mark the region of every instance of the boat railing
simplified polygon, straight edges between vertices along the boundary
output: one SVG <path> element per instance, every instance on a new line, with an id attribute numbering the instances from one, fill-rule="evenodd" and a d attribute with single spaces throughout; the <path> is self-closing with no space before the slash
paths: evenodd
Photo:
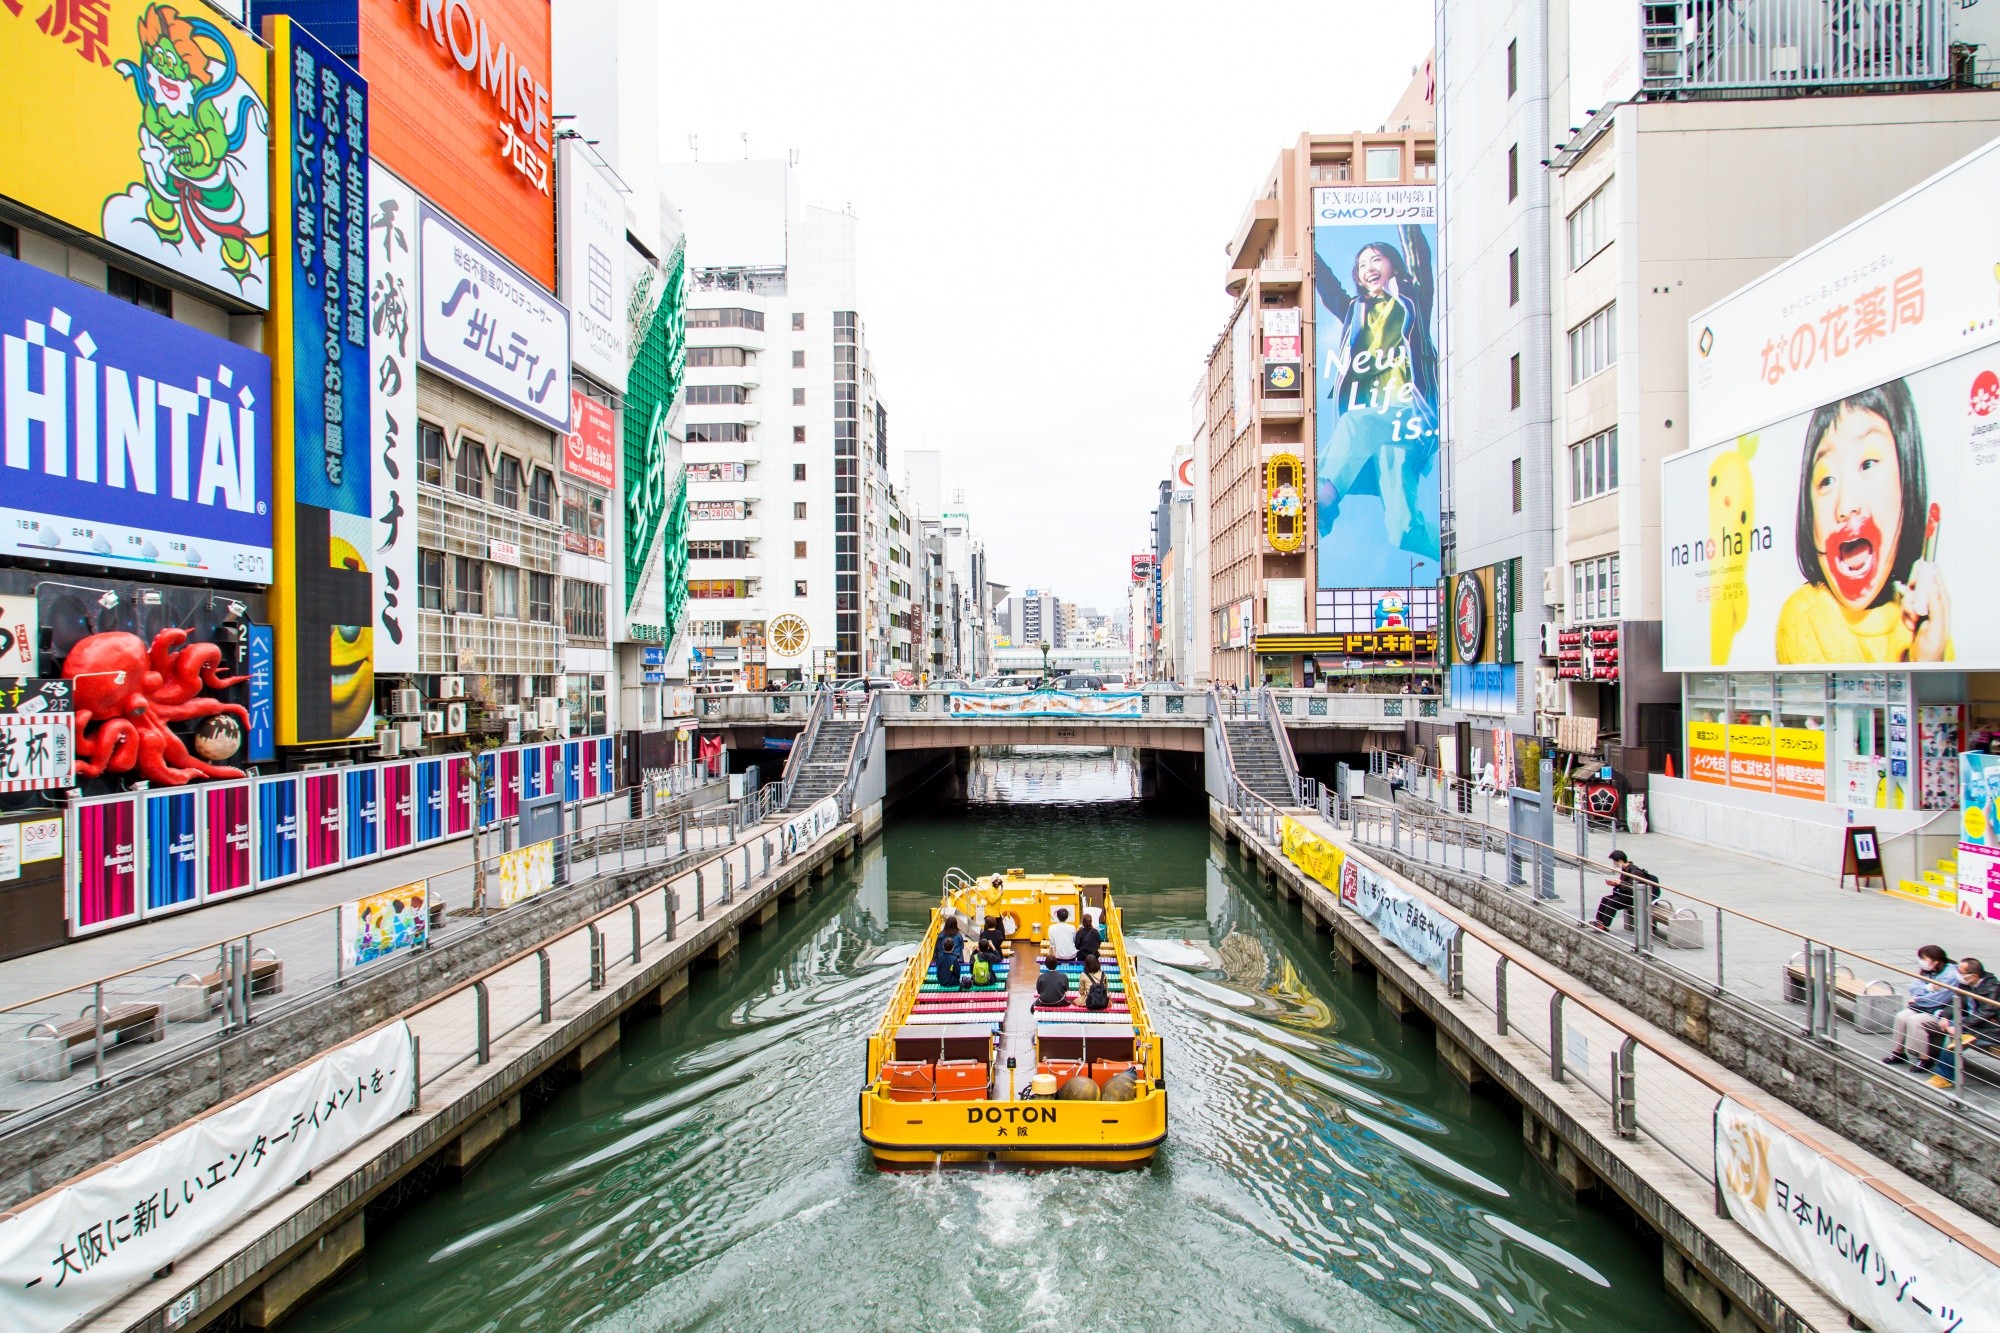
<path id="1" fill-rule="evenodd" d="M 950 866 L 945 872 L 943 878 L 943 890 L 947 897 L 970 888 L 977 882 L 968 872 L 957 866 Z"/>

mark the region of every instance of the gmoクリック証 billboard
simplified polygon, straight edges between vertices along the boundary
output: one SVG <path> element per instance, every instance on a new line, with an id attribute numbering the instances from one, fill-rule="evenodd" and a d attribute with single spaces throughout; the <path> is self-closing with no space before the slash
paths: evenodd
<path id="1" fill-rule="evenodd" d="M 1439 570 L 1439 357 L 1433 310 L 1437 204 L 1435 186 L 1321 187 L 1314 192 L 1314 272 L 1317 375 L 1315 506 L 1319 588 L 1407 587 L 1435 583 Z"/>

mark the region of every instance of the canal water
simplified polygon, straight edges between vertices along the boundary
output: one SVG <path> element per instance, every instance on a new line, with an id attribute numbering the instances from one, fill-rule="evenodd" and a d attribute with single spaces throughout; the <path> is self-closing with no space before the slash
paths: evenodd
<path id="1" fill-rule="evenodd" d="M 1566 1197 L 1524 1150 L 1518 1110 L 1469 1092 L 1437 1061 L 1428 1028 L 1399 1023 L 1377 1004 L 1371 978 L 1337 968 L 1329 947 L 1212 837 L 1200 812 L 1134 801 L 1136 770 L 1123 754 L 1015 751 L 976 762 L 967 806 L 905 813 L 803 905 L 746 939 L 735 962 L 695 977 L 688 997 L 659 1017 L 628 1024 L 619 1052 L 580 1083 L 561 1088 L 461 1184 L 445 1184 L 387 1221 L 371 1218 L 365 1258 L 286 1326 L 301 1333 L 406 1330 L 950 1329 L 957 1333 L 1036 1329 L 1679 1330 L 1696 1327 L 1663 1290 L 1658 1247 L 1628 1219 Z M 977 872 L 1012 866 L 1109 874 L 1129 931 L 1164 959 L 1142 964 L 1151 1010 L 1165 1032 L 1171 1102 L 1169 1142 L 1147 1170 L 878 1174 L 856 1137 L 862 1050 L 951 864 Z"/>

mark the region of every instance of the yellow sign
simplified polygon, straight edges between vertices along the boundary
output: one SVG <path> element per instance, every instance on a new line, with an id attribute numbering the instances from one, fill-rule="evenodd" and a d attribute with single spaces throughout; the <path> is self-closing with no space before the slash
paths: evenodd
<path id="1" fill-rule="evenodd" d="M 192 1 L 102 0 L 87 4 L 46 2 L 0 7 L 0 121 L 0 177 L 8 197 L 256 309 L 268 307 L 270 172 L 267 52 L 248 35 Z"/>
<path id="2" fill-rule="evenodd" d="M 1281 848 L 1286 858 L 1324 886 L 1338 893 L 1341 871 L 1345 855 L 1342 849 L 1311 832 L 1294 818 L 1285 817 L 1281 826 Z"/>
<path id="3" fill-rule="evenodd" d="M 501 906 L 506 909 L 554 887 L 553 840 L 546 840 L 502 854 L 499 859 L 498 875 Z"/>

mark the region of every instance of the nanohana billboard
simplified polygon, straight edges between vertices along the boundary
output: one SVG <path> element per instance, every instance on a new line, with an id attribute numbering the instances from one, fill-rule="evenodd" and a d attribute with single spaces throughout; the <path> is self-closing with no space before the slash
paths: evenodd
<path id="1" fill-rule="evenodd" d="M 1690 321 L 1690 450 L 1663 464 L 1663 658 L 1668 670 L 1907 664 L 1916 668 L 1984 668 L 2000 662 L 2000 623 L 1972 614 L 1986 579 L 1981 530 L 2000 501 L 2000 348 L 1992 334 L 1994 246 L 1981 247 L 1961 222 L 2000 205 L 2000 150 L 1988 147 Z"/>
<path id="2" fill-rule="evenodd" d="M 1317 373 L 1315 512 L 1319 542 L 1318 588 L 1427 587 L 1438 579 L 1440 548 L 1440 366 L 1433 304 L 1437 209 L 1436 186 L 1316 187 L 1314 194 L 1314 278 Z"/>

